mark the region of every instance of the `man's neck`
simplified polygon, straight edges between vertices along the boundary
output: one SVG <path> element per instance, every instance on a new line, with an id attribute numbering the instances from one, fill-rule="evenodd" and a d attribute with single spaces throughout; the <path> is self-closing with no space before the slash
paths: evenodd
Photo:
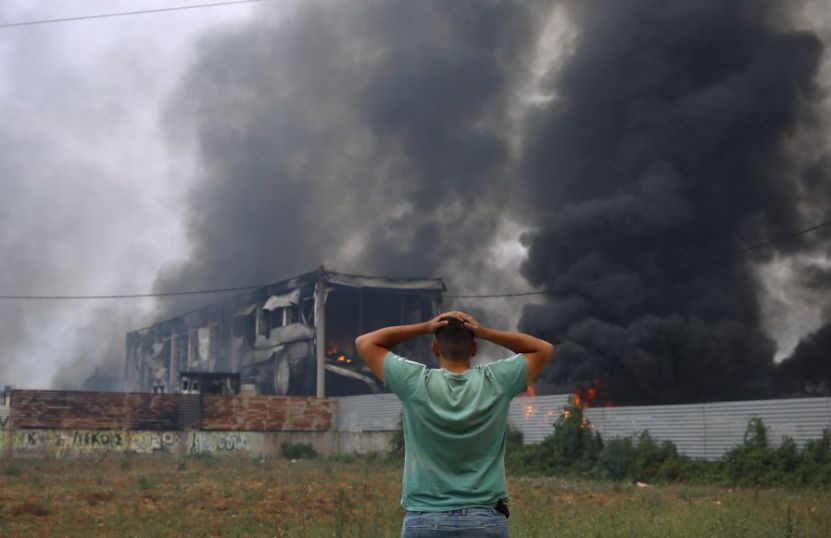
<path id="1" fill-rule="evenodd" d="M 470 358 L 463 361 L 454 361 L 450 360 L 440 357 L 439 362 L 440 367 L 449 371 L 453 373 L 463 373 L 468 370 L 469 370 L 471 366 L 471 362 Z"/>

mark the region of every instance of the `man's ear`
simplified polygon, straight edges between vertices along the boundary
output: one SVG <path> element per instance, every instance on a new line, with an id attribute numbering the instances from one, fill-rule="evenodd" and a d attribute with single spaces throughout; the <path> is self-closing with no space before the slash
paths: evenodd
<path id="1" fill-rule="evenodd" d="M 434 340 L 431 347 L 432 353 L 436 358 L 440 358 L 440 349 L 439 344 L 438 342 Z"/>
<path id="2" fill-rule="evenodd" d="M 476 340 L 473 340 L 471 347 L 471 357 L 475 356 L 478 350 L 478 345 Z"/>

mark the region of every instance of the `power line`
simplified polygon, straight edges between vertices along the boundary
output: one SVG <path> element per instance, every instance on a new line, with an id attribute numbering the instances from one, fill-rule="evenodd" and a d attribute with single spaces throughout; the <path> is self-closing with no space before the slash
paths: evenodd
<path id="1" fill-rule="evenodd" d="M 127 294 L 87 295 L 20 295 L 4 294 L 0 295 L 0 300 L 92 300 L 148 298 L 182 296 L 206 294 L 215 294 L 228 292 L 247 291 L 265 287 L 269 284 L 196 290 Z M 816 225 L 739 249 L 734 254 L 744 254 L 777 243 L 798 237 L 831 225 L 831 220 Z M 477 299 L 522 297 L 548 294 L 561 292 L 561 290 L 547 289 L 493 294 L 444 294 L 443 297 L 456 299 L 471 298 Z M 724 258 L 710 258 L 689 264 L 672 267 L 648 273 L 637 273 L 634 275 L 652 276 L 686 269 L 715 262 Z M 628 274 L 620 276 L 631 276 L 634 274 Z"/>
<path id="2" fill-rule="evenodd" d="M 826 221 L 811 227 L 793 232 L 768 240 L 741 248 L 733 252 L 733 254 L 740 255 L 769 246 L 773 244 L 792 239 L 831 225 L 831 221 Z M 466 298 L 508 298 L 562 293 L 562 290 L 548 289 L 496 294 L 460 294 L 456 295 L 446 294 L 442 297 L 459 299 Z M 619 277 L 644 276 L 654 276 L 688 269 L 721 261 L 725 258 L 718 256 L 692 262 L 651 272 L 621 274 Z M 591 287 L 590 283 L 583 287 Z"/>
<path id="3" fill-rule="evenodd" d="M 269 2 L 274 0 L 230 0 L 226 1 L 179 6 L 121 12 L 116 12 L 47 19 L 25 21 L 6 23 L 0 23 L 0 29 L 5 28 L 28 26 L 96 19 L 120 17 L 136 15 L 188 10 L 242 4 Z"/>
<path id="4" fill-rule="evenodd" d="M 87 295 L 0 295 L 0 300 L 85 300 L 108 299 L 126 299 L 149 298 L 194 295 L 223 293 L 227 292 L 244 291 L 266 287 L 268 284 L 257 285 L 199 290 L 129 294 Z"/>

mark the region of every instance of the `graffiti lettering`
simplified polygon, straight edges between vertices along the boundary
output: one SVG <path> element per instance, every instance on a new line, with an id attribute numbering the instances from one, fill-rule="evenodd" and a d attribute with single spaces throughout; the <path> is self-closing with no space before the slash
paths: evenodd
<path id="1" fill-rule="evenodd" d="M 49 437 L 48 432 L 36 430 L 26 431 L 28 430 L 18 430 L 15 434 L 11 436 L 12 443 L 14 448 L 22 449 L 26 450 L 39 449 L 48 445 Z"/>
<path id="2" fill-rule="evenodd" d="M 237 450 L 246 450 L 248 449 L 246 437 L 239 434 L 222 434 L 220 437 L 218 449 L 230 451 Z"/>
<path id="3" fill-rule="evenodd" d="M 157 452 L 172 452 L 179 443 L 180 439 L 179 434 L 174 432 L 138 432 L 132 435 L 130 446 L 130 450 L 136 453 L 151 454 Z"/>
<path id="4" fill-rule="evenodd" d="M 121 433 L 115 432 L 84 432 L 74 431 L 72 438 L 72 445 L 75 447 L 119 447 L 123 446 L 123 438 Z M 60 442 L 64 439 L 59 439 L 59 446 Z"/>
<path id="5" fill-rule="evenodd" d="M 192 454 L 201 454 L 208 453 L 214 450 L 214 445 L 212 441 L 206 437 L 198 435 L 194 435 L 193 438 L 191 448 L 190 450 Z"/>
<path id="6" fill-rule="evenodd" d="M 191 454 L 204 454 L 216 451 L 248 451 L 248 445 L 247 438 L 244 434 L 232 433 L 206 434 L 195 432 L 192 438 L 190 450 Z"/>
<path id="7" fill-rule="evenodd" d="M 24 445 L 34 446 L 38 445 L 40 441 L 40 437 L 37 432 L 26 432 L 24 436 Z"/>

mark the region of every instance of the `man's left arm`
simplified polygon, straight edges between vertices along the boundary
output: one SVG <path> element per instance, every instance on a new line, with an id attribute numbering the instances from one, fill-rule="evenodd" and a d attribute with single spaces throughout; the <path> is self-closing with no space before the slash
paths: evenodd
<path id="1" fill-rule="evenodd" d="M 360 336 L 355 341 L 356 348 L 364 362 L 383 383 L 384 379 L 384 358 L 391 349 L 401 343 L 419 336 L 435 333 L 436 330 L 448 323 L 444 318 L 453 317 L 452 313 L 440 315 L 432 320 L 415 324 L 386 327 Z"/>

